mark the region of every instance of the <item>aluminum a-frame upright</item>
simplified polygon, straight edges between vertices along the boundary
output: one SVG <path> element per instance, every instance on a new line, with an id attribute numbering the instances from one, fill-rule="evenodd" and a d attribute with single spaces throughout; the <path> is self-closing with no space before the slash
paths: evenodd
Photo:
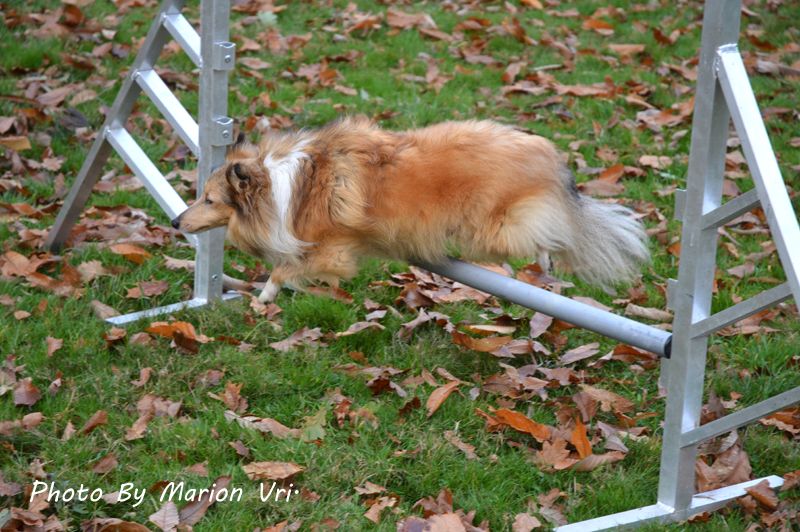
<path id="1" fill-rule="evenodd" d="M 708 336 L 731 324 L 791 297 L 800 305 L 800 228 L 782 177 L 737 46 L 740 24 L 741 2 L 737 0 L 709 0 L 705 5 L 687 184 L 687 190 L 677 198 L 676 213 L 683 223 L 678 281 L 670 286 L 671 307 L 675 310 L 671 359 L 662 361 L 662 370 L 667 372 L 667 399 L 658 494 L 658 502 L 654 505 L 560 527 L 559 531 L 583 531 L 615 529 L 655 522 L 683 520 L 695 514 L 715 509 L 745 494 L 746 488 L 767 479 L 772 488 L 782 485 L 782 477 L 770 476 L 704 493 L 695 492 L 695 465 L 698 444 L 729 432 L 800 401 L 800 386 L 701 426 L 699 422 L 703 396 Z M 760 205 L 765 213 L 787 281 L 724 310 L 711 314 L 713 281 L 716 268 L 717 228 Z M 731 118 L 738 134 L 755 186 L 751 191 L 722 204 L 726 144 Z"/>
<path id="2" fill-rule="evenodd" d="M 142 182 L 169 218 L 173 219 L 187 208 L 186 204 L 168 182 L 126 129 L 126 122 L 140 93 L 146 94 L 197 158 L 197 192 L 201 193 L 206 180 L 214 168 L 224 162 L 226 147 L 233 139 L 233 120 L 227 116 L 228 75 L 235 65 L 235 45 L 229 41 L 230 0 L 201 0 L 201 35 L 197 32 L 181 13 L 186 0 L 163 0 L 157 15 L 76 179 L 44 244 L 50 249 L 57 250 L 66 242 L 109 156 L 114 150 Z M 225 229 L 221 228 L 200 234 L 186 236 L 196 251 L 193 299 L 187 301 L 111 318 L 106 321 L 121 324 L 185 308 L 202 306 L 213 300 L 232 298 L 237 294 L 223 294 L 223 249 Z M 172 37 L 199 69 L 199 107 L 197 123 L 169 89 L 154 67 L 164 47 Z"/>

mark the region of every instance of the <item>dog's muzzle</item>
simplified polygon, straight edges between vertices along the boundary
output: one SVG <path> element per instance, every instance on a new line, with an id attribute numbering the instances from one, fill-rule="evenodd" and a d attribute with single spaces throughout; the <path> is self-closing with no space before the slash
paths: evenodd
<path id="1" fill-rule="evenodd" d="M 171 221 L 171 224 L 174 229 L 179 229 L 180 225 L 180 216 L 178 216 Z"/>

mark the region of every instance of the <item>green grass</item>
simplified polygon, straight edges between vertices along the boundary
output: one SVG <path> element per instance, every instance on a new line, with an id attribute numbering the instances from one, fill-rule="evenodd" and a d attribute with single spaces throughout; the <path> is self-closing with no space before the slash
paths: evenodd
<path id="1" fill-rule="evenodd" d="M 109 348 L 102 336 L 109 327 L 95 318 L 89 303 L 96 298 L 125 314 L 190 298 L 192 275 L 165 269 L 161 254 L 191 259 L 190 249 L 174 244 L 150 249 L 154 256 L 138 266 L 96 244 L 69 250 L 63 257 L 72 267 L 93 259 L 119 271 L 88 284 L 81 298 L 62 298 L 15 279 L 0 280 L 0 293 L 16 298 L 15 307 L 0 306 L 0 354 L 12 354 L 44 394 L 32 409 L 14 406 L 11 391 L 0 397 L 0 420 L 17 420 L 30 411 L 41 411 L 47 419 L 34 430 L 0 437 L 0 466 L 6 481 L 28 482 L 31 461 L 40 460 L 51 480 L 66 487 L 83 484 L 113 492 L 124 481 L 146 488 L 162 481 L 186 481 L 192 487 L 205 487 L 218 475 L 230 475 L 247 497 L 242 503 L 219 503 L 196 526 L 196 530 L 249 530 L 286 520 L 303 522 L 306 530 L 330 517 L 341 523 L 340 530 L 394 530 L 398 519 L 420 513 L 412 507 L 417 500 L 450 488 L 457 508 L 476 511 L 476 523 L 487 519 L 493 530 L 506 530 L 534 498 L 556 487 L 566 493 L 564 512 L 570 522 L 655 503 L 664 402 L 657 399 L 658 370 L 636 372 L 620 361 L 587 371 L 594 383 L 634 400 L 636 411 L 658 413 L 638 423 L 649 430 L 644 441 L 625 441 L 631 451 L 622 462 L 587 473 L 545 473 L 531 462 L 527 450 L 535 441 L 517 433 L 490 434 L 474 410 L 499 406 L 498 397 L 484 392 L 475 400 L 455 392 L 430 419 L 421 408 L 402 418 L 397 411 L 413 396 L 425 403 L 431 386 L 406 387 L 407 399 L 389 393 L 372 397 L 365 376 L 352 376 L 336 368 L 353 361 L 348 353 L 360 350 L 372 366 L 393 366 L 413 377 L 440 367 L 473 384 L 503 371 L 499 363 L 556 365 L 557 355 L 505 361 L 459 348 L 434 324 L 423 325 L 406 341 L 396 334 L 414 315 L 399 305 L 402 317 L 386 314 L 384 331 L 370 331 L 282 354 L 268 346 L 304 326 L 335 333 L 364 318 L 366 297 L 391 306 L 400 290 L 369 285 L 404 269 L 404 264 L 371 261 L 344 288 L 355 297 L 352 304 L 284 290 L 276 300 L 283 311 L 276 323 L 255 317 L 243 300 L 175 314 L 211 338 L 224 334 L 254 345 L 248 352 L 218 341 L 202 345 L 197 355 L 181 354 L 160 338 L 150 347 L 124 342 Z M 597 155 L 600 148 L 616 151 L 618 162 L 637 167 L 640 155 L 672 156 L 671 167 L 626 179 L 625 199 L 634 204 L 652 203 L 669 220 L 667 241 L 679 236 L 681 225 L 673 219 L 673 197 L 655 194 L 668 185 L 684 186 L 690 135 L 677 135 L 688 123 L 657 134 L 635 124 L 637 108 L 620 95 L 603 99 L 567 96 L 551 106 L 534 106 L 554 94 L 501 96 L 501 73 L 509 61 L 525 61 L 521 78 L 537 66 L 567 63 L 552 45 L 525 45 L 502 32 L 475 36 L 489 40 L 484 52 L 498 59 L 498 66 L 468 64 L 458 53 L 464 42 L 447 43 L 422 37 L 415 31 L 392 32 L 384 25 L 366 37 L 355 31 L 343 40 L 342 13 L 347 1 L 292 3 L 276 17 L 282 35 L 313 33 L 306 47 L 280 55 L 244 53 L 272 63 L 259 80 L 239 65 L 230 78 L 229 114 L 240 119 L 281 115 L 300 127 L 316 127 L 344 113 L 375 116 L 384 127 L 402 129 L 450 119 L 493 118 L 551 138 L 569 155 L 573 168 L 579 156 L 590 168 L 611 166 Z M 648 87 L 647 101 L 663 110 L 690 97 L 693 84 L 661 65 L 691 61 L 699 47 L 701 3 L 684 3 L 677 14 L 671 4 L 610 3 L 625 14 L 600 17 L 614 24 L 615 35 L 608 38 L 581 28 L 582 20 L 604 5 L 582 0 L 553 10 L 578 9 L 580 17 L 557 17 L 551 12 L 518 7 L 517 17 L 531 39 L 565 42 L 578 51 L 573 67 L 546 71 L 564 85 L 610 82 L 623 89 L 634 82 Z M 88 55 L 98 43 L 73 37 L 30 38 L 34 23 L 0 27 L 0 94 L 22 96 L 31 76 L 90 86 L 98 98 L 76 106 L 95 129 L 103 122 L 102 106 L 111 106 L 121 78 L 135 56 L 135 44 L 146 32 L 155 8 L 146 6 L 121 14 L 114 43 L 134 45 L 128 58 L 102 57 L 91 73 L 62 62 L 62 54 Z M 788 311 L 773 323 L 777 334 L 712 338 L 706 389 L 726 398 L 736 391 L 743 406 L 799 385 L 797 365 L 800 326 Z M 240 383 L 251 413 L 297 427 L 322 410 L 328 423 L 321 444 L 265 436 L 224 420 L 224 405 L 207 394 L 221 393 L 226 382 Z M 250 461 L 291 461 L 307 467 L 294 483 L 319 495 L 318 502 L 294 498 L 289 503 L 262 503 L 240 467 Z M 800 447 L 773 428 L 754 425 L 741 431 L 756 476 L 800 470 Z M 52 154 L 65 158 L 61 171 L 70 185 L 91 146 L 61 124 L 62 106 L 31 126 L 32 149 L 20 154 L 34 161 L 50 155 L 36 133 L 49 135 Z M 752 277 L 783 277 L 777 257 L 762 259 L 753 275 L 740 280 L 723 273 L 740 262 L 721 249 L 715 310 L 772 286 Z M 142 505 L 94 503 L 55 504 L 49 509 L 73 527 L 93 516 L 114 516 L 143 523 L 162 505 L 151 493 Z M 761 18 L 743 17 L 777 48 L 798 44 L 797 5 L 749 4 Z M 800 153 L 789 141 L 800 136 L 800 124 L 790 115 L 772 115 L 766 122 L 787 183 L 797 190 Z M 400 7 L 401 11 L 429 13 L 445 33 L 470 16 L 488 18 L 494 25 L 510 18 L 502 2 L 487 2 L 461 13 L 432 2 Z M 124 432 L 137 419 L 136 403 L 145 392 L 183 403 L 179 419 L 154 418 L 145 437 L 128 443 Z M 6 177 L 21 181 L 28 193 L 3 192 L 0 202 L 47 206 L 55 189 L 52 174 L 11 174 L 8 152 L 0 163 Z M 649 306 L 664 308 L 664 279 L 677 277 L 677 261 L 653 238 L 653 262 L 643 274 Z M 751 77 L 761 107 L 797 107 L 798 78 L 758 75 Z M 337 82 L 359 92 L 353 97 L 290 75 L 301 67 L 356 51 L 354 61 L 328 63 L 341 74 Z M 385 512 L 378 527 L 362 517 L 367 509 L 353 489 L 369 480 L 400 496 L 397 509 Z M 169 221 L 144 190 L 92 194 L 90 206 L 126 205 L 145 210 L 158 225 Z M 328 396 L 336 389 L 376 417 L 377 427 L 364 421 L 338 428 Z M 556 423 L 554 400 L 577 393 L 575 385 L 549 390 L 549 400 L 517 401 L 515 409 L 541 422 Z M 147 153 L 157 161 L 168 148 L 169 130 L 155 123 L 149 136 L 141 116 L 132 120 L 131 130 Z M 745 530 L 755 519 L 734 508 L 695 525 L 671 525 L 670 529 Z M 19 218 L 0 225 L 1 251 L 32 252 L 18 245 L 18 227 L 48 228 L 56 212 L 39 219 Z M 438 92 L 403 77 L 426 74 L 428 55 L 451 80 Z M 486 310 L 468 302 L 436 308 L 458 321 L 486 322 Z M 109 412 L 109 423 L 84 436 L 60 439 L 68 422 L 79 429 L 99 408 Z M 170 282 L 166 293 L 149 299 L 126 299 L 127 289 L 152 278 Z M 608 43 L 645 44 L 645 54 L 615 65 Z M 269 28 L 258 22 L 242 25 L 243 15 L 233 13 L 232 39 L 255 38 Z M 597 340 L 604 354 L 616 343 L 583 330 L 571 329 L 566 349 Z M 117 8 L 103 0 L 82 9 L 87 18 L 104 25 Z M 469 460 L 442 436 L 449 429 L 475 447 L 479 460 Z M 231 249 L 226 252 L 226 273 L 241 276 L 233 265 L 256 266 L 255 260 Z M 17 13 L 43 13 L 62 4 L 49 0 L 13 4 Z M 103 476 L 92 473 L 90 465 L 112 450 L 120 466 Z M 766 236 L 735 234 L 741 255 L 758 251 Z M 610 306 L 614 297 L 578 282 L 566 295 L 588 295 Z M 686 30 L 671 47 L 658 43 L 650 28 Z M 189 73 L 192 65 L 179 53 L 159 61 L 159 67 Z M 205 388 L 195 381 L 210 368 L 226 372 L 220 384 Z M 0 97 L 0 116 L 14 116 L 28 106 Z M 152 378 L 142 389 L 130 385 L 144 367 L 154 368 Z M 241 459 L 227 443 L 240 439 L 252 452 L 251 460 Z M 64 339 L 64 347 L 48 359 L 45 340 L 49 336 Z M 207 461 L 209 479 L 184 472 L 186 466 Z M 181 90 L 177 96 L 194 112 L 198 102 L 194 92 Z M 514 317 L 530 317 L 529 310 L 502 302 L 503 310 Z M 136 111 L 158 119 L 157 110 L 142 97 Z M 359 0 L 360 11 L 384 12 L 386 6 Z M 22 495 L 0 500 L 2 506 L 25 506 Z M 52 396 L 46 389 L 60 372 L 63 386 Z M 149 321 L 130 325 L 127 337 L 145 329 Z M 267 92 L 275 108 L 267 110 L 257 97 Z M 20 308 L 33 316 L 19 322 L 11 315 Z M 106 169 L 127 172 L 115 156 Z M 740 47 L 749 54 L 758 51 L 743 37 Z M 599 413 L 596 420 L 616 423 L 613 414 Z M 782 63 L 797 62 L 798 53 L 785 53 Z M 735 182 L 744 191 L 753 186 L 742 178 Z M 193 3 L 187 13 L 195 21 L 199 11 Z M 398 450 L 416 451 L 411 457 L 395 455 Z M 577 171 L 579 182 L 593 178 Z M 174 168 L 159 161 L 164 173 Z"/>

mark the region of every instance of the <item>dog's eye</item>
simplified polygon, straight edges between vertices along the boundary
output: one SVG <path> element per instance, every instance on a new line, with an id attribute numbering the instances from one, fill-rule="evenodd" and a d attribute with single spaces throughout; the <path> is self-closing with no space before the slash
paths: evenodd
<path id="1" fill-rule="evenodd" d="M 206 198 L 204 203 L 209 205 L 213 203 L 211 199 L 210 198 Z"/>

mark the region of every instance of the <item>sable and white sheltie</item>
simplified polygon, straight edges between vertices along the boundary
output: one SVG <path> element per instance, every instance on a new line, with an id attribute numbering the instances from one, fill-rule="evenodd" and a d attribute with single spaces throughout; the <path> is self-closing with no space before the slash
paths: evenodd
<path id="1" fill-rule="evenodd" d="M 588 282 L 603 286 L 633 279 L 648 256 L 643 227 L 628 208 L 598 201 L 578 193 L 573 177 L 552 142 L 490 121 L 449 122 L 404 132 L 386 132 L 364 118 L 346 118 L 317 130 L 267 134 L 257 146 L 241 141 L 230 148 L 226 162 L 209 177 L 201 198 L 172 222 L 175 228 L 191 233 L 227 225 L 227 238 L 240 249 L 274 264 L 272 273 L 259 298 L 271 302 L 284 283 L 298 285 L 315 278 L 333 285 L 356 274 L 360 257 L 373 256 L 405 260 L 422 259 L 432 264 L 455 252 L 467 260 L 494 260 L 514 257 L 546 260 L 550 257 Z"/>

